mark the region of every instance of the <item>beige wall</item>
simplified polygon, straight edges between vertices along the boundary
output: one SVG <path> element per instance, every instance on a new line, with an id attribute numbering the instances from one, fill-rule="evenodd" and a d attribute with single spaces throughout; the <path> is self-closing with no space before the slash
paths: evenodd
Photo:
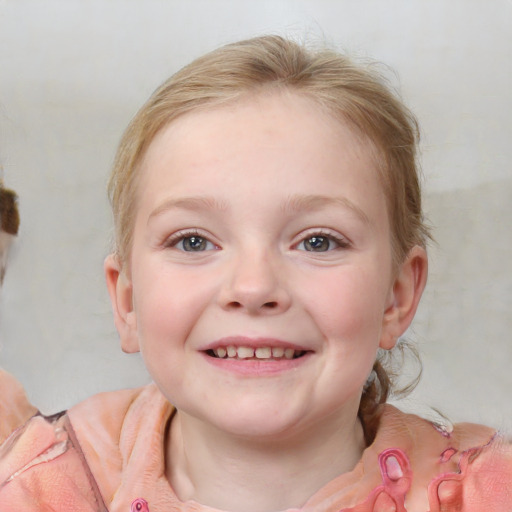
<path id="1" fill-rule="evenodd" d="M 158 0 L 4 0 L 0 2 L 0 158 L 8 185 L 19 192 L 22 223 L 0 300 L 0 364 L 20 377 L 34 402 L 48 413 L 65 407 L 95 391 L 139 384 L 147 379 L 138 358 L 120 353 L 103 284 L 101 262 L 108 250 L 110 223 L 104 188 L 115 145 L 130 116 L 161 80 L 192 58 L 224 42 L 272 31 L 314 39 L 325 39 L 362 58 L 371 56 L 388 64 L 397 71 L 403 96 L 417 113 L 423 128 L 423 164 L 426 181 L 426 204 L 439 246 L 433 247 L 430 284 L 411 336 L 418 342 L 425 364 L 424 378 L 415 396 L 403 405 L 424 410 L 433 405 L 452 418 L 489 422 L 512 428 L 509 392 L 512 387 L 512 279 L 511 264 L 512 134 L 512 3 L 507 0 L 304 0 L 300 1 Z"/>

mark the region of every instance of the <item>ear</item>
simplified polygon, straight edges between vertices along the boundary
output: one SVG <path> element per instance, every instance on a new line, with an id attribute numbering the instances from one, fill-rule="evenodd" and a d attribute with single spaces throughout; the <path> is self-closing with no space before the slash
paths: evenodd
<path id="1" fill-rule="evenodd" d="M 384 349 L 392 349 L 395 345 L 399 337 L 404 333 L 411 323 L 415 314 L 421 297 L 426 284 L 428 269 L 428 261 L 425 249 L 416 245 L 411 250 L 404 261 L 398 269 L 391 290 L 384 314 L 382 334 L 379 346 Z"/>
<path id="2" fill-rule="evenodd" d="M 122 266 L 117 255 L 111 254 L 106 259 L 104 263 L 104 269 L 107 287 L 111 302 L 114 316 L 114 320 L 121 342 L 121 346 L 124 352 L 131 353 L 137 352 L 140 350 L 138 341 L 136 315 L 133 306 L 133 289 L 131 281 Z"/>

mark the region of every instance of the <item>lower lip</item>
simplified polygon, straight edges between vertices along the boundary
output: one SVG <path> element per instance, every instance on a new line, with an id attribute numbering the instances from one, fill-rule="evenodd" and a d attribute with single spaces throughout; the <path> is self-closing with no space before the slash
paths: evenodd
<path id="1" fill-rule="evenodd" d="M 286 359 L 286 358 L 270 360 L 216 358 L 203 353 L 208 363 L 220 369 L 233 373 L 241 375 L 254 377 L 275 375 L 296 369 L 305 364 L 312 354 L 309 352 L 300 357 L 293 359 Z"/>

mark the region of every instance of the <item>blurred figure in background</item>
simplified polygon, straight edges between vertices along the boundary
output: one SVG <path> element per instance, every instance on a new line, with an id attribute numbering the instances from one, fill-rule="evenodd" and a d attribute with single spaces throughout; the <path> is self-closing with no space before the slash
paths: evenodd
<path id="1" fill-rule="evenodd" d="M 13 191 L 4 187 L 3 181 L 0 177 L 0 286 L 3 282 L 7 263 L 9 248 L 18 231 L 20 221 L 17 206 L 17 196 Z"/>

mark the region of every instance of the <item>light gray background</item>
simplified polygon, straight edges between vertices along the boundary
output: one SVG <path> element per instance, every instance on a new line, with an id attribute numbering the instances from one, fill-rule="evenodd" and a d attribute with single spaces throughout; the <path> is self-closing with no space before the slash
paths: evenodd
<path id="1" fill-rule="evenodd" d="M 324 39 L 360 58 L 372 57 L 391 66 L 398 75 L 389 74 L 419 118 L 423 129 L 422 147 L 427 209 L 439 245 L 431 248 L 430 283 L 411 334 L 423 356 L 425 375 L 415 394 L 401 405 L 427 413 L 435 406 L 452 419 L 478 421 L 512 429 L 512 334 L 512 268 L 512 200 L 512 2 L 508 0 L 261 0 L 257 1 L 231 0 L 0 0 L 0 157 L 7 185 L 19 193 L 22 223 L 0 298 L 0 364 L 21 379 L 34 403 L 47 413 L 62 409 L 97 391 L 138 385 L 148 380 L 138 356 L 125 356 L 119 349 L 102 276 L 102 260 L 108 251 L 111 223 L 104 189 L 117 140 L 132 114 L 162 80 L 193 58 L 226 42 L 273 31 L 315 41 Z"/>

